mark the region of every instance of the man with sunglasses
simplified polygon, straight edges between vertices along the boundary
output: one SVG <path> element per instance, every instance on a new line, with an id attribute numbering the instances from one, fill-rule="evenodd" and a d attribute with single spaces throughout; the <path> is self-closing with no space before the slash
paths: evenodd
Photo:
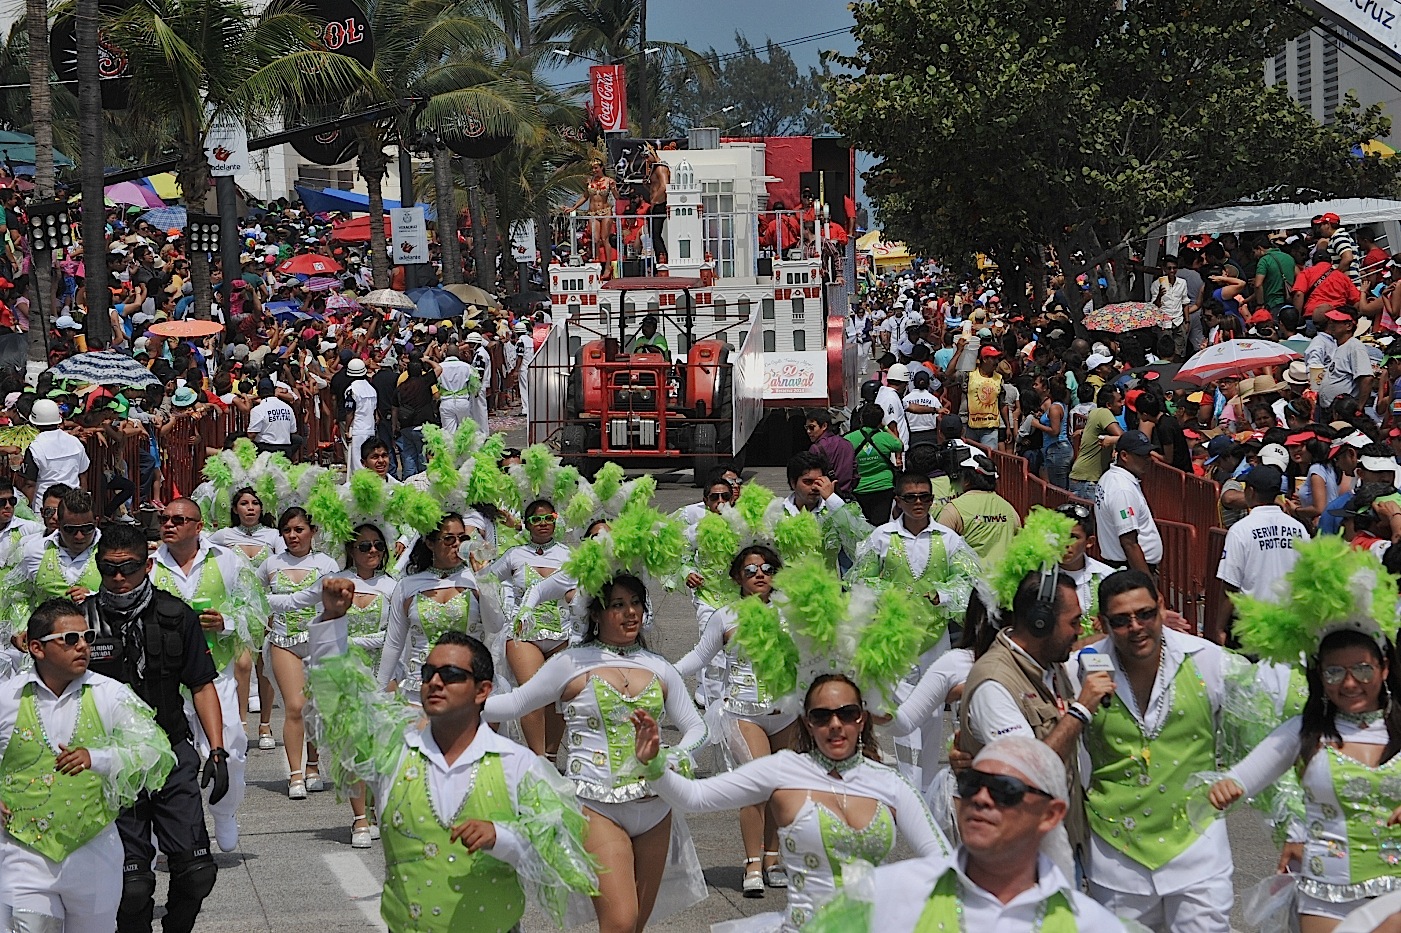
<path id="1" fill-rule="evenodd" d="M 202 510 L 191 498 L 177 498 L 166 505 L 160 515 L 161 544 L 155 553 L 151 584 L 185 602 L 196 610 L 218 674 L 215 683 L 223 719 L 223 731 L 216 736 L 196 733 L 195 744 L 204 753 L 217 744 L 229 751 L 229 791 L 217 803 L 211 800 L 209 809 L 214 822 L 216 841 L 223 852 L 233 851 L 237 844 L 238 828 L 234 815 L 244 796 L 247 741 L 235 673 L 236 662 L 250 653 L 253 633 L 262 631 L 270 612 L 261 583 L 246 558 L 234 549 L 212 544 L 203 536 Z"/>
<path id="2" fill-rule="evenodd" d="M 135 525 L 113 525 L 97 545 L 97 563 L 101 578 L 100 590 L 81 606 L 91 628 L 98 632 L 90 664 L 94 670 L 127 684 L 156 711 L 156 722 L 169 738 L 177 761 L 161 791 L 141 794 L 117 819 L 124 849 L 122 902 L 118 912 L 117 933 L 151 933 L 156 879 L 152 867 L 157 852 L 152 835 L 169 864 L 169 887 L 163 933 L 190 933 L 204 900 L 213 889 L 217 875 L 204 818 L 200 788 L 214 784 L 210 800 L 216 803 L 228 792 L 228 754 L 223 747 L 210 750 L 201 785 L 199 756 L 193 745 L 182 687 L 188 690 L 196 719 L 207 736 L 222 736 L 223 715 L 215 680 L 218 675 L 198 616 L 188 604 L 151 584 L 151 563 L 144 533 Z"/>
<path id="3" fill-rule="evenodd" d="M 27 621 L 26 648 L 35 665 L 27 674 L 0 681 L 0 816 L 7 832 L 0 834 L 0 862 L 4 865 L 0 913 L 8 916 L 5 928 L 23 933 L 112 931 L 121 897 L 122 843 L 114 823 L 119 813 L 111 801 L 161 787 L 174 761 L 166 734 L 153 722 L 153 711 L 124 684 L 89 670 L 94 635 L 80 608 L 69 600 L 54 599 L 42 603 Z"/>
<path id="4" fill-rule="evenodd" d="M 866 905 L 840 895 L 816 914 L 805 929 L 851 933 L 902 933 L 917 930 L 1035 931 L 1074 930 L 1084 933 L 1124 933 L 1124 923 L 1077 888 L 1043 849 L 1067 817 L 1072 789 L 1058 754 L 1044 743 L 1027 737 L 1007 737 L 988 744 L 957 777 L 956 818 L 961 842 L 952 859 L 942 856 L 909 859 L 877 867 L 867 884 L 872 896 Z"/>
<path id="5" fill-rule="evenodd" d="M 1229 933 L 1233 897 L 1231 852 L 1224 820 L 1200 829 L 1188 815 L 1191 776 L 1216 770 L 1216 737 L 1224 691 L 1225 650 L 1209 641 L 1165 627 L 1163 606 L 1151 576 L 1135 570 L 1122 570 L 1106 578 L 1099 587 L 1100 623 L 1109 636 L 1094 646 L 1097 656 L 1109 659 L 1116 688 L 1109 703 L 1087 719 L 1083 737 L 1090 764 L 1085 808 L 1091 832 L 1088 874 L 1091 895 L 1115 913 L 1153 928 L 1185 933 Z"/>
<path id="6" fill-rule="evenodd" d="M 45 536 L 31 535 L 24 540 L 19 561 L 8 579 L 20 603 L 6 606 L 5 611 L 12 617 L 47 599 L 64 597 L 79 603 L 98 590 L 101 580 L 95 564 L 95 546 L 102 536 L 96 525 L 93 499 L 90 493 L 71 488 L 59 501 L 57 515 L 58 529 Z"/>
<path id="7" fill-rule="evenodd" d="M 12 555 L 17 558 L 21 539 L 31 534 L 43 531 L 44 526 L 37 521 L 15 517 L 15 510 L 20 501 L 20 495 L 9 480 L 0 480 L 0 560 L 5 560 L 7 555 Z"/>
<path id="8" fill-rule="evenodd" d="M 323 728 L 315 741 L 333 760 L 365 762 L 352 776 L 367 782 L 381 813 L 386 866 L 381 915 L 391 930 L 515 930 L 524 912 L 526 890 L 559 920 L 568 892 L 597 895 L 597 880 L 582 843 L 584 818 L 572 790 L 547 761 L 485 727 L 480 716 L 493 687 L 494 667 L 486 645 L 463 632 L 450 629 L 439 638 L 422 665 L 422 712 L 428 724 L 402 730 L 384 730 L 357 691 L 375 692 L 374 675 L 348 650 L 347 614 L 354 596 L 354 580 L 329 576 L 321 586 L 323 614 L 311 623 L 308 688 Z M 395 735 L 392 746 L 384 747 L 385 735 Z"/>

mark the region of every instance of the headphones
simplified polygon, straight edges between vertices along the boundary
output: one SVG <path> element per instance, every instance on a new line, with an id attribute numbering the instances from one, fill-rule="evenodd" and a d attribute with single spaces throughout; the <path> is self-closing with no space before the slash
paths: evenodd
<path id="1" fill-rule="evenodd" d="M 1055 603 L 1056 590 L 1058 583 L 1058 570 L 1054 563 L 1041 568 L 1036 600 L 1030 608 L 1026 620 L 1026 628 L 1034 636 L 1040 638 L 1050 634 L 1056 624 Z"/>

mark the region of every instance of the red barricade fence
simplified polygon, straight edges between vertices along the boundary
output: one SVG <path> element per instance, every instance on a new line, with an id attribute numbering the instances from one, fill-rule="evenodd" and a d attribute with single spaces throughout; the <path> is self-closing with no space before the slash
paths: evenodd
<path id="1" fill-rule="evenodd" d="M 1210 530 L 1207 538 L 1206 557 L 1207 561 L 1204 592 L 1205 610 L 1201 631 L 1203 637 L 1213 641 L 1219 641 L 1225 627 L 1226 619 L 1219 611 L 1225 590 L 1217 571 L 1224 552 L 1226 537 L 1226 529 L 1215 527 Z"/>
<path id="2" fill-rule="evenodd" d="M 1158 566 L 1159 589 L 1167 607 L 1180 613 L 1201 630 L 1202 592 L 1201 577 L 1198 566 L 1195 528 L 1185 523 L 1156 518 L 1155 522 L 1163 542 L 1163 557 Z"/>

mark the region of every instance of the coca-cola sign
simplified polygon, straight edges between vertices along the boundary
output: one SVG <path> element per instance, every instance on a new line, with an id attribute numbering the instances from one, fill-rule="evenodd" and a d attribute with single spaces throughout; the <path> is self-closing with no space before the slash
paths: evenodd
<path id="1" fill-rule="evenodd" d="M 627 104 L 624 66 L 620 64 L 591 66 L 590 75 L 592 90 L 592 112 L 602 130 L 608 132 L 625 130 L 627 125 Z"/>

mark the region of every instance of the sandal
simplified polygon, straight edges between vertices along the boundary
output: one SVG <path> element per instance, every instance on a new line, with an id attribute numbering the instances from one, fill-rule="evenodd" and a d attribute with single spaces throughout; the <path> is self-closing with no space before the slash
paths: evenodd
<path id="1" fill-rule="evenodd" d="M 359 849 L 366 849 L 371 848 L 373 838 L 366 817 L 355 817 L 352 824 L 351 847 Z"/>
<path id="2" fill-rule="evenodd" d="M 769 888 L 788 888 L 788 878 L 785 865 L 780 861 L 780 853 L 776 851 L 765 851 L 764 858 L 772 857 L 776 860 L 775 864 L 764 866 L 763 871 L 763 881 Z"/>
<path id="3" fill-rule="evenodd" d="M 304 774 L 303 770 L 290 771 L 288 783 L 288 798 L 295 800 L 303 800 L 307 798 L 307 788 L 305 780 L 300 776 Z"/>
<path id="4" fill-rule="evenodd" d="M 276 746 L 275 740 L 270 723 L 264 724 L 260 723 L 259 728 L 257 742 L 257 747 L 261 750 L 273 750 Z"/>
<path id="5" fill-rule="evenodd" d="M 319 792 L 325 790 L 325 784 L 319 770 L 319 759 L 317 762 L 309 761 L 305 763 L 306 772 L 305 776 L 306 789 L 311 792 Z"/>
<path id="6" fill-rule="evenodd" d="M 749 865 L 762 862 L 762 857 L 745 858 L 744 864 L 746 869 L 742 885 L 743 896 L 747 898 L 759 898 L 764 897 L 764 877 L 761 869 L 747 870 Z"/>

